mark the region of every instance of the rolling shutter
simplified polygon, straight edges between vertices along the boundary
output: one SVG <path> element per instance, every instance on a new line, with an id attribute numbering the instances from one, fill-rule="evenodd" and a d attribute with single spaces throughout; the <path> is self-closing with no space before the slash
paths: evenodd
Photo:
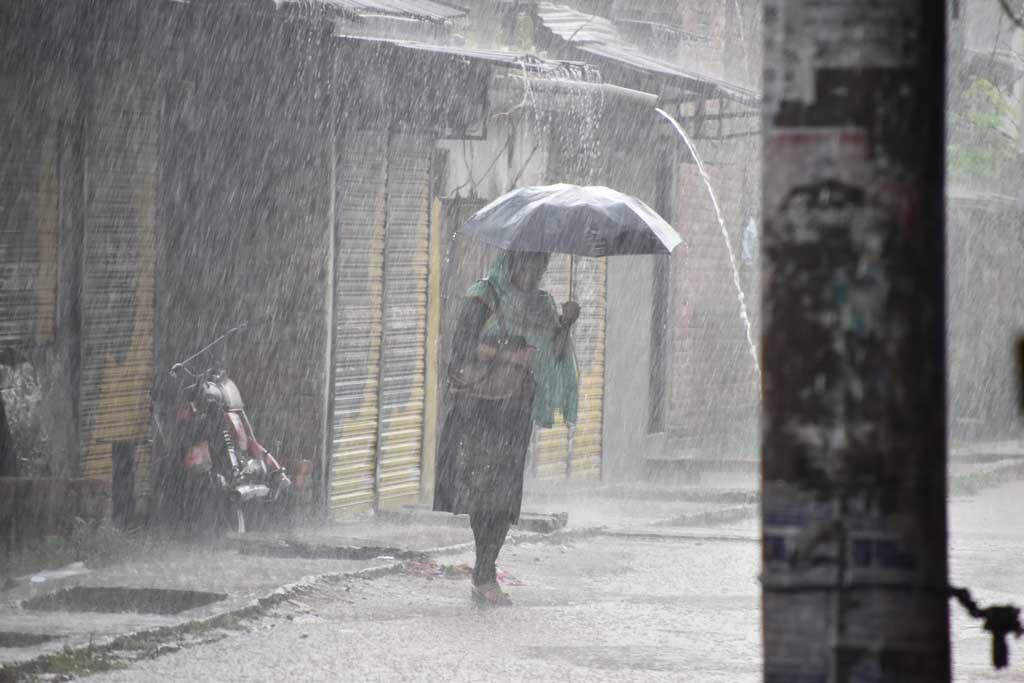
<path id="1" fill-rule="evenodd" d="M 352 133 L 345 136 L 343 146 L 339 151 L 337 176 L 336 244 L 334 385 L 330 496 L 332 512 L 349 512 L 368 509 L 374 504 L 379 413 L 378 409 L 383 323 L 385 213 L 386 201 L 386 136 L 372 132 Z"/>
<path id="2" fill-rule="evenodd" d="M 553 479 L 566 478 L 568 471 L 569 431 L 560 414 L 556 416 L 554 426 L 546 429 L 535 428 L 533 449 L 534 475 L 539 479 Z M 548 269 L 540 286 L 551 294 L 559 308 L 569 297 L 570 274 L 569 267 L 570 260 L 568 256 L 554 253 L 551 258 Z"/>
<path id="3" fill-rule="evenodd" d="M 574 271 L 575 287 L 574 295 L 580 303 L 581 313 L 574 330 L 575 346 L 580 377 L 578 422 L 573 437 L 571 447 L 570 477 L 576 479 L 601 479 L 604 382 L 606 294 L 606 259 L 576 258 Z"/>
<path id="4" fill-rule="evenodd" d="M 17 109 L 21 98 L 13 97 L 0 104 L 0 347 L 20 346 L 53 341 L 55 331 L 57 260 L 57 215 L 58 205 L 56 131 L 52 122 Z M 15 92 L 16 85 L 4 82 L 3 89 L 8 92 Z"/>
<path id="5" fill-rule="evenodd" d="M 337 247 L 335 313 L 336 318 L 333 433 L 331 479 L 331 508 L 337 514 L 417 501 L 420 493 L 424 424 L 429 257 L 430 169 L 432 146 L 430 139 L 396 135 L 388 146 L 386 134 L 368 131 L 348 133 L 339 154 Z"/>
<path id="6" fill-rule="evenodd" d="M 429 254 L 429 213 L 430 169 L 432 145 L 428 139 L 397 135 L 392 138 L 388 158 L 386 232 L 384 263 L 384 317 L 382 357 L 378 476 L 378 504 L 382 506 L 415 502 L 419 497 L 422 448 L 424 433 L 425 367 Z"/>
<path id="7" fill-rule="evenodd" d="M 576 257 L 573 261 L 574 284 L 573 295 L 580 304 L 581 313 L 573 332 L 574 345 L 580 377 L 577 425 L 571 435 L 560 415 L 551 429 L 536 429 L 533 445 L 534 474 L 537 479 L 600 479 L 602 450 L 606 296 L 606 260 Z M 569 298 L 569 256 L 553 255 L 542 286 L 554 297 L 558 306 Z"/>
<path id="8" fill-rule="evenodd" d="M 109 478 L 111 473 L 113 443 L 124 440 L 136 444 L 136 493 L 148 491 L 148 439 L 150 423 L 150 388 L 153 375 L 153 337 L 155 198 L 158 150 L 158 109 L 154 98 L 137 90 L 126 92 L 99 88 L 86 148 L 86 195 L 83 270 L 80 401 L 80 443 L 83 473 L 87 476 Z"/>

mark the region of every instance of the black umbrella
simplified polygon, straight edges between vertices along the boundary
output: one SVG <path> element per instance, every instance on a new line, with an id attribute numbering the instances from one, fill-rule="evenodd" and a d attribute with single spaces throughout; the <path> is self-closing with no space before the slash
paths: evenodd
<path id="1" fill-rule="evenodd" d="M 638 199 L 603 186 L 556 185 L 519 188 L 503 195 L 475 213 L 461 230 L 462 234 L 505 250 L 556 253 L 594 257 L 637 254 L 669 254 L 682 241 L 675 230 L 653 210 Z"/>

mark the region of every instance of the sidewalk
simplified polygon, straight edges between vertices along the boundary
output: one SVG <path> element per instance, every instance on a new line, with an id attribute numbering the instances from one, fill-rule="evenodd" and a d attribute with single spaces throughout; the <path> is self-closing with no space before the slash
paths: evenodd
<path id="1" fill-rule="evenodd" d="M 473 550 L 467 517 L 436 513 L 422 507 L 410 507 L 287 532 L 250 533 L 213 546 L 170 545 L 151 558 L 34 582 L 23 578 L 15 588 L 0 593 L 0 665 L 24 661 L 49 653 L 62 653 L 65 648 L 100 647 L 153 631 L 194 628 L 230 617 L 251 614 L 300 593 L 311 584 L 399 571 L 404 561 L 420 561 Z M 572 537 L 598 533 L 610 536 L 739 536 L 755 538 L 759 482 L 753 473 L 708 474 L 697 484 L 675 486 L 630 484 L 608 485 L 597 482 L 530 482 L 527 488 L 521 525 L 512 531 L 509 542 L 564 542 Z M 1024 445 L 1018 443 L 977 444 L 951 453 L 951 490 L 954 494 L 971 492 L 1013 476 L 1024 476 Z M 46 595 L 59 595 L 46 601 L 33 599 Z"/>
<path id="2" fill-rule="evenodd" d="M 472 558 L 472 534 L 466 519 L 415 506 L 282 532 L 259 532 L 232 537 L 217 545 L 169 545 L 154 557 L 42 581 L 20 580 L 16 588 L 0 593 L 0 682 L 19 679 L 21 675 L 65 670 L 75 657 L 94 657 L 133 651 L 147 657 L 187 637 L 207 637 L 241 619 L 256 617 L 282 602 L 298 600 L 315 585 L 373 578 L 442 557 Z M 510 533 L 509 544 L 550 543 L 561 545 L 586 536 L 673 538 L 757 542 L 758 478 L 754 473 L 707 474 L 698 484 L 681 485 L 602 484 L 598 482 L 529 482 L 525 495 L 521 524 Z M 974 481 L 981 489 L 1011 476 L 1010 468 L 1024 468 L 1024 447 L 984 444 L 951 456 L 951 491 Z"/>
<path id="3" fill-rule="evenodd" d="M 59 669 L 60 663 L 79 654 L 113 653 L 144 647 L 150 649 L 188 634 L 198 634 L 258 614 L 283 601 L 295 599 L 315 584 L 370 578 L 401 570 L 406 562 L 422 562 L 447 555 L 472 553 L 473 544 L 468 519 L 413 506 L 333 523 L 281 532 L 257 532 L 231 537 L 221 544 L 200 546 L 170 545 L 151 558 L 56 577 L 53 573 L 21 578 L 16 587 L 0 595 L 0 681 L 17 679 L 19 675 Z M 703 502 L 694 491 L 631 487 L 576 486 L 563 483 L 527 492 L 520 525 L 510 532 L 509 544 L 540 542 L 563 544 L 576 537 L 599 533 L 671 533 L 689 525 L 731 520 L 739 515 L 752 520 L 758 511 L 749 492 Z"/>
<path id="4" fill-rule="evenodd" d="M 981 442 L 965 444 L 955 444 L 950 447 L 950 462 L 955 464 L 964 463 L 987 463 L 1008 460 L 1024 460 L 1024 442 L 1015 440 L 1005 440 L 1001 441 Z"/>

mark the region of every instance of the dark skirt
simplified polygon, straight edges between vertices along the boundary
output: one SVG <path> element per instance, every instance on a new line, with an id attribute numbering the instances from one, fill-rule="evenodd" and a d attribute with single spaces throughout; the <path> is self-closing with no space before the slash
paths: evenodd
<path id="1" fill-rule="evenodd" d="M 511 399 L 490 400 L 463 398 L 456 399 L 446 419 L 439 444 L 433 509 L 457 514 L 506 514 L 511 524 L 518 522 L 521 505 L 526 457 L 532 431 L 532 386 L 527 395 Z"/>

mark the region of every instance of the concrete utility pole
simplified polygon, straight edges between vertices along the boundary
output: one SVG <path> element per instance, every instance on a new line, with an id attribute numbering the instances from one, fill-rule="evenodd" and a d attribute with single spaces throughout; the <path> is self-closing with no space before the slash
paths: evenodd
<path id="1" fill-rule="evenodd" d="M 921 0 L 765 0 L 763 320 L 763 616 L 766 682 L 949 681 L 945 496 L 944 216 L 943 197 L 945 5 Z"/>

